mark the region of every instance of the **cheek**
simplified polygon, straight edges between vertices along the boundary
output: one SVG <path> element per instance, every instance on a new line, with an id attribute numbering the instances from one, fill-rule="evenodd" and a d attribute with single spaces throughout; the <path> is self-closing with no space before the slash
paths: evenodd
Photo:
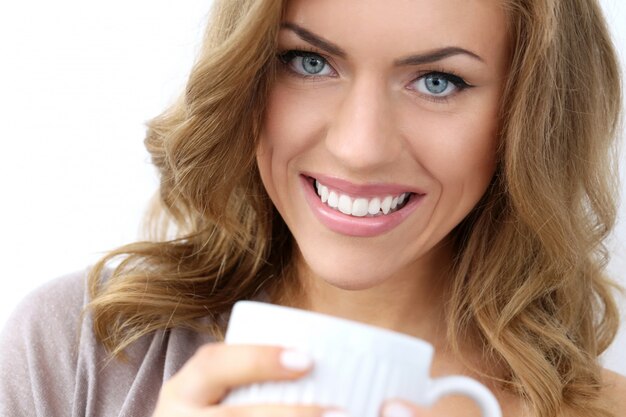
<path id="1" fill-rule="evenodd" d="M 281 155 L 295 154 L 314 145 L 316 139 L 323 137 L 327 120 L 331 107 L 329 101 L 333 98 L 310 89 L 298 88 L 290 84 L 277 82 L 269 95 L 264 119 L 261 146 L 272 148 L 279 151 Z"/>
<path id="2" fill-rule="evenodd" d="M 495 169 L 496 159 L 498 121 L 497 110 L 489 106 L 481 112 L 470 113 L 466 112 L 454 114 L 446 113 L 429 114 L 413 123 L 411 132 L 406 134 L 409 138 L 414 159 L 441 185 L 465 187 L 478 186 L 490 180 Z"/>
<path id="3" fill-rule="evenodd" d="M 461 126 L 458 130 L 448 131 L 444 138 L 446 145 L 442 150 L 440 157 L 433 159 L 432 164 L 441 172 L 442 180 L 448 178 L 456 180 L 465 185 L 479 184 L 489 180 L 495 168 L 496 142 L 496 131 L 485 124 L 476 123 L 471 126 Z"/>
<path id="4" fill-rule="evenodd" d="M 328 103 L 323 103 L 320 99 L 321 95 L 289 84 L 278 83 L 270 90 L 256 155 L 261 178 L 269 195 L 281 212 L 281 203 L 280 192 L 289 189 L 290 168 L 295 162 L 313 158 L 316 153 L 309 151 L 319 144 L 319 138 L 323 137 L 327 119 Z"/>
<path id="5" fill-rule="evenodd" d="M 417 160 L 429 179 L 431 195 L 429 210 L 431 214 L 429 224 L 433 235 L 442 238 L 452 230 L 475 206 L 484 194 L 495 172 L 498 122 L 497 111 L 485 106 L 482 112 L 466 112 L 429 114 L 413 126 L 410 142 L 414 160 Z"/>

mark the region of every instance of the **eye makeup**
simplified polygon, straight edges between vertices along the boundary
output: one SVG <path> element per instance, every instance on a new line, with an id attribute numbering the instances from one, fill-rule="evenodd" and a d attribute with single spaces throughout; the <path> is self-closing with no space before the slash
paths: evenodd
<path id="1" fill-rule="evenodd" d="M 427 100 L 435 102 L 444 102 L 454 97 L 464 91 L 475 86 L 468 83 L 460 76 L 437 65 L 436 69 L 420 70 L 407 85 L 406 89 L 414 92 Z M 279 63 L 289 75 L 305 80 L 315 81 L 329 77 L 337 77 L 337 72 L 330 63 L 328 58 L 313 48 L 300 48 L 298 49 L 286 49 L 276 54 Z"/>

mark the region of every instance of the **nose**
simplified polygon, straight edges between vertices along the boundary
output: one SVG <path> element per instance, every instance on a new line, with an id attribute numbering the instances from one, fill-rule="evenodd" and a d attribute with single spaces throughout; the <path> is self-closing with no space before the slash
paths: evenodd
<path id="1" fill-rule="evenodd" d="M 372 76 L 355 79 L 347 89 L 334 112 L 330 125 L 326 133 L 326 147 L 341 165 L 350 170 L 374 170 L 391 164 L 396 161 L 402 148 L 400 140 L 394 128 L 393 111 L 390 96 L 383 80 Z"/>

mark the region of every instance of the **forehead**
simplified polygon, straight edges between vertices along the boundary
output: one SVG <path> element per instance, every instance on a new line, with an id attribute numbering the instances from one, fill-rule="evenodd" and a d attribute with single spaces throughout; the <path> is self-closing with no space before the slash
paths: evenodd
<path id="1" fill-rule="evenodd" d="M 450 46 L 467 47 L 487 60 L 494 54 L 502 51 L 506 47 L 507 31 L 506 16 L 499 0 L 288 0 L 283 20 L 295 23 L 312 31 L 321 36 L 338 44 L 348 51 L 370 53 L 393 54 L 400 55 L 404 53 Z"/>

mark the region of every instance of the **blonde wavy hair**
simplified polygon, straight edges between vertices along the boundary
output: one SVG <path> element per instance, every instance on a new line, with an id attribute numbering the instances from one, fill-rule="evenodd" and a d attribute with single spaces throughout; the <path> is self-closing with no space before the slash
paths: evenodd
<path id="1" fill-rule="evenodd" d="M 511 71 L 504 94 L 498 168 L 486 195 L 468 217 L 452 233 L 456 254 L 449 295 L 449 340 L 458 353 L 461 335 L 476 334 L 484 344 L 486 354 L 500 362 L 507 371 L 500 383 L 524 398 L 538 417 L 556 416 L 565 408 L 584 417 L 612 416 L 598 398 L 603 379 L 597 359 L 613 339 L 619 324 L 611 283 L 603 272 L 609 256 L 604 243 L 614 225 L 616 214 L 616 157 L 613 146 L 619 127 L 621 89 L 618 62 L 599 6 L 595 0 L 502 0 L 508 16 L 512 46 Z M 253 298 L 263 291 L 288 297 L 288 290 L 298 290 L 292 267 L 293 253 L 292 236 L 263 189 L 255 162 L 255 151 L 266 99 L 274 71 L 277 35 L 284 6 L 282 0 L 216 0 L 201 54 L 192 71 L 184 94 L 171 108 L 150 122 L 145 144 L 160 174 L 160 190 L 148 218 L 149 239 L 108 252 L 90 271 L 89 288 L 92 299 L 86 310 L 93 316 L 95 334 L 114 356 L 123 357 L 123 351 L 139 338 L 158 329 L 185 327 L 210 332 L 220 341 L 224 331 L 217 318 L 230 309 L 236 300 Z M 198 319 L 208 316 L 213 319 L 206 329 Z"/>

